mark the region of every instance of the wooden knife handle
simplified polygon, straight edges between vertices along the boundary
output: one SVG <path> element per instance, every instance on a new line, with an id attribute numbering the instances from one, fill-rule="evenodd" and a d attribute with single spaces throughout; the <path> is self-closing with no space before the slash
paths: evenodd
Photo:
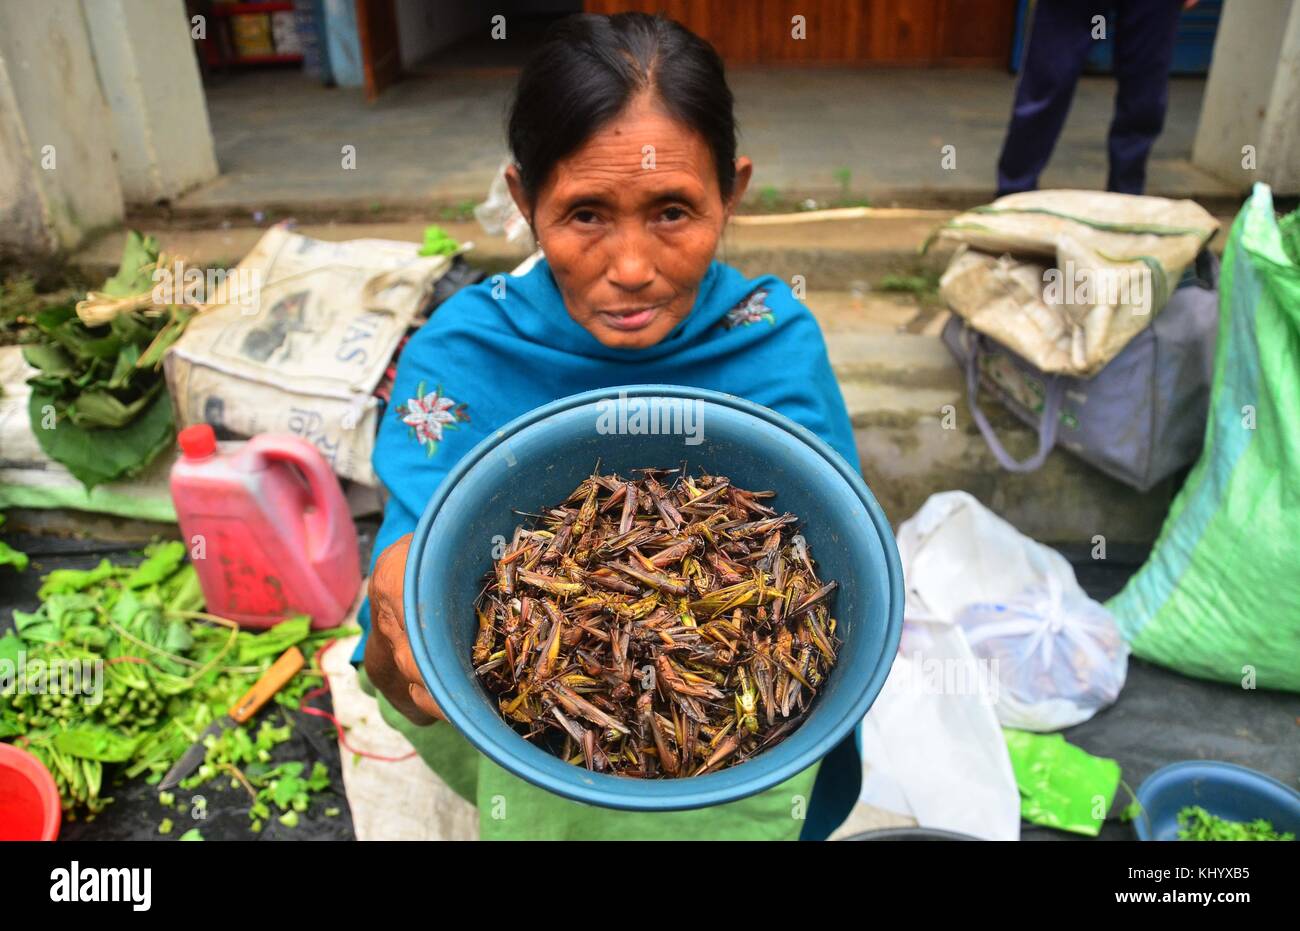
<path id="1" fill-rule="evenodd" d="M 291 679 L 301 670 L 305 663 L 304 656 L 296 645 L 286 650 L 243 696 L 231 708 L 229 714 L 234 721 L 241 724 L 247 721 Z"/>

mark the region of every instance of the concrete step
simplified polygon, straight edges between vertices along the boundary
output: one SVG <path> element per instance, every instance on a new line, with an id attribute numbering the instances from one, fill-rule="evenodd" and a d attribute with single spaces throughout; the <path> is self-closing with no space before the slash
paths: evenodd
<path id="1" fill-rule="evenodd" d="M 955 251 L 951 245 L 936 241 L 923 255 L 920 250 L 932 233 L 955 214 L 945 210 L 889 208 L 854 208 L 846 210 L 776 215 L 744 215 L 733 218 L 718 249 L 718 258 L 752 277 L 771 273 L 792 284 L 798 276 L 811 291 L 862 291 L 889 275 L 940 274 Z M 438 222 L 457 240 L 473 242 L 472 261 L 489 273 L 509 271 L 527 254 L 501 237 L 486 236 L 475 220 L 430 220 L 302 223 L 297 228 L 306 235 L 330 241 L 363 238 L 381 238 L 420 242 L 427 223 Z M 268 224 L 293 217 L 267 214 L 259 222 L 234 225 L 224 220 L 200 229 L 151 214 L 134 218 L 136 227 L 158 237 L 163 250 L 203 266 L 231 266 L 253 247 Z M 125 231 L 107 232 L 85 246 L 70 260 L 91 282 L 101 280 L 117 270 Z M 1220 216 L 1221 228 L 1210 246 L 1220 251 L 1232 216 Z"/>
<path id="2" fill-rule="evenodd" d="M 895 527 L 916 512 L 933 492 L 958 489 L 968 491 L 1023 532 L 1044 542 L 1092 545 L 1097 534 L 1111 543 L 1149 543 L 1156 538 L 1175 488 L 1171 480 L 1144 495 L 1108 477 L 1064 450 L 1054 451 L 1040 470 L 1029 474 L 1007 473 L 995 460 L 969 413 L 964 377 L 938 335 L 947 314 L 902 296 L 810 291 L 806 302 L 822 324 L 830 356 L 853 424 L 863 475 Z M 1006 448 L 1015 457 L 1024 459 L 1037 448 L 1037 434 L 992 400 L 981 404 Z M 915 333 L 918 319 L 925 321 Z"/>
<path id="3" fill-rule="evenodd" d="M 861 288 L 889 274 L 939 273 L 946 265 L 953 249 L 940 245 L 923 257 L 917 252 L 931 232 L 953 215 L 951 211 L 876 208 L 822 217 L 812 214 L 736 217 L 729 226 L 718 249 L 718 258 L 752 277 L 771 273 L 791 283 L 799 275 L 807 287 L 825 290 Z M 333 242 L 368 237 L 420 242 L 428 222 L 438 222 L 456 239 L 475 243 L 470 260 L 489 273 L 509 271 L 528 254 L 502 237 L 486 236 L 476 221 L 429 221 L 303 223 L 296 228 L 305 235 Z M 200 229 L 152 216 L 135 217 L 135 227 L 157 237 L 163 250 L 200 266 L 232 266 L 250 250 L 270 223 L 291 217 L 267 215 L 258 224 L 233 225 L 225 221 Z M 72 256 L 72 264 L 91 281 L 101 280 L 117 270 L 126 233 L 120 229 L 100 236 Z"/>

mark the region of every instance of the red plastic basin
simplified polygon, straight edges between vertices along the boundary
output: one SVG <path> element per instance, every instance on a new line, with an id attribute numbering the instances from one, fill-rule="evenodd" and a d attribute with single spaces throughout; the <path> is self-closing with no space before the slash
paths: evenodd
<path id="1" fill-rule="evenodd" d="M 55 840 L 61 824 L 61 809 L 59 796 L 53 777 L 38 759 L 26 751 L 5 743 L 0 743 L 0 841 L 21 840 Z"/>

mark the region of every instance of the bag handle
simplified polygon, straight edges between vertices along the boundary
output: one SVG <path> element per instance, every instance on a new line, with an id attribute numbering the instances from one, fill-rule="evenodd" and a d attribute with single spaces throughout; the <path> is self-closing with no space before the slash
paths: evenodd
<path id="1" fill-rule="evenodd" d="M 1001 443 L 987 418 L 978 405 L 979 368 L 978 363 L 983 347 L 983 336 L 974 330 L 968 329 L 972 337 L 972 345 L 966 361 L 966 370 L 969 408 L 979 430 L 998 463 L 1006 470 L 1018 473 L 1026 473 L 1034 471 L 1041 467 L 1054 447 L 1059 423 L 1059 414 L 1064 391 L 1063 384 L 1058 376 L 1048 376 L 1043 409 L 1037 429 L 1039 440 L 1038 450 L 1026 460 L 1018 461 L 1011 457 Z"/>

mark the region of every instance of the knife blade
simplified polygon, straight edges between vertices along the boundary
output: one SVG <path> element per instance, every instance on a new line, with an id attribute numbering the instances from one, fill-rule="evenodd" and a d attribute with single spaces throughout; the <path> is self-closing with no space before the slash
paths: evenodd
<path id="1" fill-rule="evenodd" d="M 299 648 L 294 645 L 284 652 L 239 700 L 224 714 L 211 723 L 168 771 L 157 787 L 161 792 L 175 786 L 201 764 L 207 753 L 205 742 L 209 736 L 220 736 L 224 731 L 246 722 L 289 681 L 299 672 L 306 662 Z"/>

